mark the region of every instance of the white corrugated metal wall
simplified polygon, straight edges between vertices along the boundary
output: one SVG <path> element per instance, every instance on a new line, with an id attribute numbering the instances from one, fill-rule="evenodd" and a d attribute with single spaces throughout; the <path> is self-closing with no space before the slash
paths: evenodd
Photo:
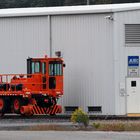
<path id="1" fill-rule="evenodd" d="M 140 47 L 132 46 L 134 47 L 126 47 L 125 44 L 125 24 L 140 24 L 140 11 L 138 10 L 133 10 L 135 11 L 131 11 L 119 12 L 114 14 L 114 36 L 115 58 L 115 70 L 116 68 L 115 75 L 115 100 L 116 106 L 115 104 L 116 115 L 124 115 L 127 113 L 126 110 L 126 103 L 127 93 L 126 91 L 126 96 L 120 96 L 119 89 L 120 82 L 121 84 L 122 82 L 125 86 L 125 78 L 127 75 L 128 56 L 140 56 Z"/>
<path id="2" fill-rule="evenodd" d="M 63 106 L 78 106 L 82 107 L 86 112 L 88 106 L 102 106 L 102 114 L 108 114 L 113 115 L 115 112 L 115 106 L 114 101 L 115 103 L 114 92 L 114 86 L 113 51 L 113 22 L 105 17 L 111 14 L 89 14 L 85 15 L 75 15 L 51 16 L 52 29 L 51 27 L 52 35 L 52 45 L 53 53 L 58 50 L 62 51 L 62 53 L 66 63 L 65 74 L 65 94 L 63 98 Z"/>
<path id="3" fill-rule="evenodd" d="M 120 96 L 120 84 L 125 84 L 125 76 L 127 76 L 127 59 L 128 55 L 140 55 L 140 47 L 125 47 L 125 37 L 124 30 L 125 24 L 140 24 L 140 10 L 134 11 L 117 12 L 113 14 L 114 20 L 109 20 L 107 17 L 113 13 L 102 14 L 96 13 L 98 14 L 64 15 L 53 15 L 48 18 L 48 16 L 24 17 L 14 17 L 0 18 L 0 45 L 1 49 L 0 54 L 0 73 L 26 73 L 26 59 L 28 56 L 33 57 L 40 57 L 46 54 L 50 55 L 50 44 L 51 44 L 53 55 L 56 50 L 61 50 L 66 63 L 65 74 L 65 93 L 62 100 L 63 106 L 81 106 L 86 112 L 88 106 L 102 106 L 102 115 L 122 115 L 126 114 L 126 104 L 125 100 L 126 96 Z M 50 41 L 50 34 L 52 39 L 50 43 Z M 51 22 L 48 21 L 50 18 Z M 115 90 L 115 96 L 114 93 L 114 88 Z"/>
<path id="4" fill-rule="evenodd" d="M 33 57 L 39 57 L 44 56 L 47 52 L 48 56 L 50 52 L 48 45 L 49 47 L 49 41 L 48 37 L 49 33 L 48 26 L 48 20 L 47 16 L 42 16 L 38 17 L 26 17 L 0 18 L 0 45 L 1 49 L 0 54 L 0 73 L 26 73 L 26 59 L 28 56 Z"/>
<path id="5" fill-rule="evenodd" d="M 115 104 L 114 87 L 115 89 L 114 80 L 114 62 L 113 37 L 114 33 L 113 32 L 114 27 L 113 26 L 114 21 L 108 19 L 105 17 L 112 14 L 108 13 L 106 14 L 96 14 L 74 15 L 66 15 L 50 16 L 51 24 L 52 53 L 53 51 L 53 55 L 56 50 L 61 50 L 66 63 L 65 74 L 65 94 L 62 101 L 63 106 L 78 106 L 82 107 L 86 112 L 88 106 L 102 106 L 102 113 L 100 114 L 106 115 L 104 114 L 115 115 Z M 39 57 L 45 54 L 50 54 L 49 46 L 50 40 L 50 34 L 48 16 L 41 16 L 37 17 L 22 17 L 4 18 L 0 18 L 0 37 L 1 47 L 0 56 L 4 59 L 0 59 L 1 68 L 0 73 L 26 73 L 26 59 L 28 56 L 35 57 Z"/>

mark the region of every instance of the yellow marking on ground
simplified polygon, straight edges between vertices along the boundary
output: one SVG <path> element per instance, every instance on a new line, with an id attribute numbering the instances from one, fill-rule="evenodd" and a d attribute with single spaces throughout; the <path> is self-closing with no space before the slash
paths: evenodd
<path id="1" fill-rule="evenodd" d="M 130 113 L 126 115 L 129 117 L 140 117 L 140 113 Z"/>

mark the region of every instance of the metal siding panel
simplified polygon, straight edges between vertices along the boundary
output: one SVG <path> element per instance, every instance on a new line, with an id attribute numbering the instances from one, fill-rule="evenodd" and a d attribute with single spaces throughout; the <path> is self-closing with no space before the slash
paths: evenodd
<path id="1" fill-rule="evenodd" d="M 21 17 L 13 18 L 0 18 L 0 42 L 1 46 L 0 57 L 0 64 L 1 66 L 0 73 L 26 73 L 26 59 L 28 56 L 33 57 L 39 57 L 43 56 L 47 53 L 49 55 L 48 39 L 48 35 L 47 16 L 45 17 L 25 17 L 19 18 Z"/>
<path id="2" fill-rule="evenodd" d="M 132 47 L 125 47 L 125 24 L 140 24 L 140 18 L 137 18 L 140 16 L 140 12 L 139 10 L 135 11 L 129 11 L 117 13 L 115 13 L 114 19 L 115 17 L 114 30 L 114 38 L 115 56 L 115 92 L 115 114 L 118 115 L 125 115 L 126 113 L 126 99 L 125 99 L 127 96 L 120 96 L 119 92 L 119 88 L 118 84 L 120 83 L 124 83 L 125 85 L 125 78 L 127 75 L 127 57 L 130 55 L 136 55 L 140 56 L 140 47 L 137 47 L 137 44 L 133 44 Z M 125 94 L 127 95 L 127 93 Z"/>
<path id="3" fill-rule="evenodd" d="M 78 15 L 56 16 L 52 16 L 52 43 L 53 53 L 58 50 L 62 51 L 63 56 L 66 64 L 65 73 L 65 94 L 62 101 L 64 106 L 78 106 L 82 107 L 86 112 L 88 106 L 102 106 L 102 110 L 103 110 L 102 114 L 114 114 L 115 110 L 114 101 L 115 101 L 114 94 L 114 83 L 113 78 L 114 80 L 113 57 L 113 31 L 112 33 L 113 25 L 113 21 L 105 18 L 109 14 L 95 14 L 97 15 L 92 14 L 86 15 Z"/>

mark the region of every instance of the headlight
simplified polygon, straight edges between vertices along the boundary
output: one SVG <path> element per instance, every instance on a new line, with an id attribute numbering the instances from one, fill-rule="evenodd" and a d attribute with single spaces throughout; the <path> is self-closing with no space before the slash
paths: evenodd
<path id="1" fill-rule="evenodd" d="M 31 93 L 29 92 L 24 93 L 28 95 Z"/>

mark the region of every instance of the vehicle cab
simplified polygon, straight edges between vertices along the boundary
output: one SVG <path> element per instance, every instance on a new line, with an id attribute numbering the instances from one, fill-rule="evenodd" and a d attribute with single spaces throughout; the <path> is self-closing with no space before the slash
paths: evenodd
<path id="1" fill-rule="evenodd" d="M 29 78 L 33 77 L 34 76 L 39 78 L 36 78 L 36 82 L 39 82 L 38 87 L 36 84 L 36 86 L 37 91 L 40 87 L 40 91 L 45 91 L 47 94 L 55 96 L 58 96 L 63 94 L 63 65 L 64 67 L 63 59 L 61 58 L 47 58 L 47 56 L 44 57 L 46 58 L 28 58 L 27 61 L 27 74 Z M 35 83 L 35 78 L 34 81 Z"/>

